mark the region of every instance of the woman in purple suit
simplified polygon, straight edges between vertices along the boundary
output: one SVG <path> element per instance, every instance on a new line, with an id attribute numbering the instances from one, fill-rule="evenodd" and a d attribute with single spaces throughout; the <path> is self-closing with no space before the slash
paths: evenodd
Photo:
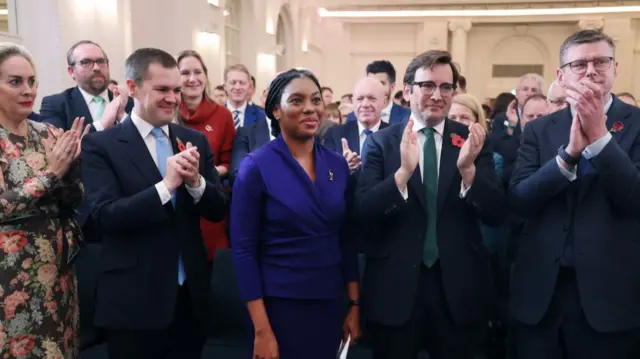
<path id="1" fill-rule="evenodd" d="M 251 338 L 253 343 L 252 358 L 269 359 L 320 359 L 335 358 L 341 338 L 351 335 L 352 341 L 359 336 L 358 281 L 357 255 L 341 235 L 347 223 L 351 193 L 349 168 L 344 158 L 318 144 L 315 139 L 323 116 L 324 108 L 319 82 L 309 71 L 292 69 L 277 76 L 272 83 L 266 99 L 265 112 L 270 119 L 275 139 L 247 156 L 241 164 L 233 189 L 231 213 L 231 245 L 240 295 L 246 302 L 253 327 Z M 351 302 L 345 318 L 345 285 Z"/>

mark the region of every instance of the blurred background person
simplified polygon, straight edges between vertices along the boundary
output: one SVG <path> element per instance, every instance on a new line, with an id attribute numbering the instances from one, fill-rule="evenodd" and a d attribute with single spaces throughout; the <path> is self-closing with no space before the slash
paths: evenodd
<path id="1" fill-rule="evenodd" d="M 211 97 L 216 103 L 222 106 L 226 104 L 228 99 L 227 92 L 224 87 L 224 85 L 219 85 L 214 88 L 212 92 Z"/>

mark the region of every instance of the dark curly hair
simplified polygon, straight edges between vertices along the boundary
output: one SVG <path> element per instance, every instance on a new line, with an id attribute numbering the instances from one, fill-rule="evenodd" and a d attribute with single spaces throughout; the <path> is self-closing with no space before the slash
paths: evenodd
<path id="1" fill-rule="evenodd" d="M 285 88 L 295 79 L 304 78 L 308 78 L 312 80 L 320 91 L 321 87 L 316 77 L 310 71 L 302 69 L 292 69 L 278 75 L 270 84 L 265 103 L 265 107 L 264 107 L 266 116 L 271 120 L 271 134 L 276 138 L 281 132 L 280 122 L 274 117 L 273 113 L 276 107 L 280 105 Z"/>

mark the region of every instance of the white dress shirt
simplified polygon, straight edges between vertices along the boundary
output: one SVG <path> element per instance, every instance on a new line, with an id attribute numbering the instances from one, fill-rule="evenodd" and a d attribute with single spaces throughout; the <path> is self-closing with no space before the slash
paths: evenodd
<path id="1" fill-rule="evenodd" d="M 271 125 L 272 121 L 267 115 L 265 118 L 266 119 L 269 135 L 270 140 L 274 140 L 275 138 L 272 133 L 271 129 Z"/>
<path id="2" fill-rule="evenodd" d="M 228 102 L 226 107 L 231 111 L 232 117 L 233 120 L 234 116 L 234 111 L 239 111 L 238 118 L 238 123 L 237 127 L 243 127 L 244 125 L 245 113 L 246 115 L 247 102 L 244 103 L 238 108 L 233 107 L 230 102 Z"/>
<path id="3" fill-rule="evenodd" d="M 416 116 L 410 115 L 414 122 L 413 127 L 413 131 L 416 132 L 419 145 L 419 165 L 421 178 L 424 182 L 424 145 L 426 141 L 426 136 L 421 130 L 427 126 L 422 119 L 416 119 Z M 437 178 L 439 181 L 440 169 L 440 163 L 443 140 L 443 133 L 446 119 L 444 120 L 434 127 L 433 126 L 434 134 L 434 139 L 436 151 L 437 167 L 438 169 Z M 461 184 L 460 198 L 465 198 L 468 192 L 471 187 L 465 189 L 463 182 Z M 406 201 L 408 198 L 408 190 L 406 186 L 403 191 L 400 192 Z"/>
<path id="4" fill-rule="evenodd" d="M 150 133 L 155 127 L 141 118 L 137 114 L 132 112 L 131 119 L 144 141 L 157 167 L 158 165 L 158 161 L 156 147 L 156 138 Z M 193 198 L 195 203 L 198 203 L 202 197 L 206 186 L 206 183 L 202 175 L 200 178 L 200 186 L 196 188 L 191 187 L 185 184 L 186 189 Z M 161 181 L 155 185 L 161 201 L 163 205 L 171 201 L 172 195 L 163 181 Z M 169 125 L 161 126 L 162 130 L 170 144 L 171 142 L 169 136 Z"/>
<path id="5" fill-rule="evenodd" d="M 393 102 L 390 98 L 389 103 L 383 110 L 382 108 L 381 116 L 381 120 L 385 122 L 385 123 L 389 123 L 390 121 L 391 111 L 393 106 Z"/>
<path id="6" fill-rule="evenodd" d="M 609 142 L 612 138 L 611 132 L 607 132 L 605 135 L 593 143 L 587 146 L 581 155 L 586 159 L 589 160 L 598 155 L 604 148 Z M 556 161 L 562 174 L 570 181 L 573 181 L 577 179 L 577 165 L 571 166 L 570 165 L 570 169 L 565 168 L 562 164 L 559 156 L 556 156 Z M 608 112 L 612 104 L 613 98 L 611 95 L 604 107 L 604 115 Z M 570 107 L 572 118 L 574 117 L 576 112 L 573 106 Z"/>
<path id="7" fill-rule="evenodd" d="M 359 134 L 359 152 L 358 152 L 362 157 L 362 152 L 363 146 L 367 136 L 364 132 L 366 128 L 364 126 L 360 121 L 357 121 Z M 378 121 L 378 122 L 375 126 L 370 129 L 373 133 L 377 132 L 379 130 L 381 121 Z"/>

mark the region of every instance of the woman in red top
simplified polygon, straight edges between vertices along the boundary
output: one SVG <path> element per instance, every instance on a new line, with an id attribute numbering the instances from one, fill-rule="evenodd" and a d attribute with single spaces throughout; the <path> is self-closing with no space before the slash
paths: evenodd
<path id="1" fill-rule="evenodd" d="M 179 110 L 179 119 L 182 125 L 201 132 L 207 137 L 214 154 L 214 164 L 222 179 L 228 175 L 229 166 L 231 158 L 232 144 L 236 134 L 232 116 L 229 110 L 213 101 L 209 96 L 210 89 L 207 68 L 199 54 L 192 50 L 187 50 L 180 53 L 177 59 L 182 81 L 182 99 Z M 209 261 L 212 261 L 217 248 L 229 248 L 229 243 L 226 233 L 226 220 L 221 222 L 211 222 L 201 217 L 201 228 L 204 240 L 209 252 Z"/>

